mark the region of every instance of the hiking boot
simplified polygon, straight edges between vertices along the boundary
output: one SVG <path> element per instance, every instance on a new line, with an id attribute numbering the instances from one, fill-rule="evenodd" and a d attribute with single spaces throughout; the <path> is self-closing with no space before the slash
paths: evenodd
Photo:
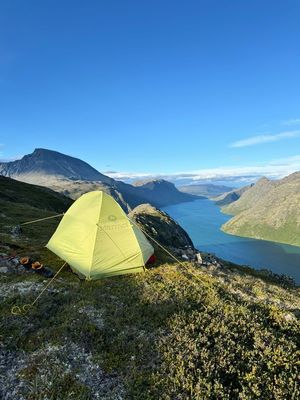
<path id="1" fill-rule="evenodd" d="M 30 257 L 24 257 L 20 258 L 20 265 L 21 265 L 27 270 L 31 270 L 33 261 Z"/>
<path id="2" fill-rule="evenodd" d="M 45 277 L 48 278 L 52 278 L 54 276 L 54 272 L 47 266 L 46 267 L 45 265 L 39 273 Z"/>
<path id="3" fill-rule="evenodd" d="M 44 265 L 37 261 L 33 263 L 32 263 L 31 267 L 34 271 L 35 272 L 44 276 L 48 278 L 53 277 L 54 275 L 54 274 L 50 268 Z"/>

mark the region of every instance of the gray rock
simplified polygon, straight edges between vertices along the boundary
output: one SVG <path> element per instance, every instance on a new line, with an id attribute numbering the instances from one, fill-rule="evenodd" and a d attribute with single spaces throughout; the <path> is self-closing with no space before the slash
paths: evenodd
<path id="1" fill-rule="evenodd" d="M 11 234 L 14 236 L 20 236 L 22 233 L 23 232 L 21 226 L 19 225 L 14 226 L 11 230 Z"/>
<path id="2" fill-rule="evenodd" d="M 200 253 L 197 253 L 195 257 L 196 257 L 196 261 L 198 264 L 202 264 L 203 260 L 202 261 L 202 257 Z"/>

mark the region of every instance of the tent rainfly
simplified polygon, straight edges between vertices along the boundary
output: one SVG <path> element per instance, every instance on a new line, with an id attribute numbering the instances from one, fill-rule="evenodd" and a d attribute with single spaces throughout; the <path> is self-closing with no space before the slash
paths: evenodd
<path id="1" fill-rule="evenodd" d="M 105 277 L 130 273 L 142 272 L 148 259 L 154 252 L 153 248 L 139 228 L 131 222 L 117 202 L 109 195 L 101 191 L 94 191 L 83 195 L 77 199 L 64 215 L 59 225 L 46 247 L 68 263 L 79 276 L 88 280 L 100 279 Z"/>

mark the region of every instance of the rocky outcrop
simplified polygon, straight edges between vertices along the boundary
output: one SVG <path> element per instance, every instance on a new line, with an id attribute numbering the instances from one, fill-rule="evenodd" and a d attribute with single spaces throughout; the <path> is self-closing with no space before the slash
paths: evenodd
<path id="1" fill-rule="evenodd" d="M 222 268 L 222 261 L 211 254 L 201 252 L 195 248 L 191 239 L 185 230 L 173 219 L 166 213 L 148 204 L 141 204 L 129 213 L 128 217 L 136 222 L 146 234 L 149 240 L 151 241 L 150 237 L 156 240 L 152 244 L 154 245 L 156 253 L 161 254 L 161 248 L 157 246 L 157 242 L 168 250 L 178 259 L 182 261 L 190 261 L 208 268 Z"/>
<path id="2" fill-rule="evenodd" d="M 148 204 L 141 204 L 129 213 L 129 218 L 133 219 L 141 226 L 144 231 L 162 245 L 171 248 L 194 249 L 193 243 L 189 236 L 183 228 L 166 213 Z"/>

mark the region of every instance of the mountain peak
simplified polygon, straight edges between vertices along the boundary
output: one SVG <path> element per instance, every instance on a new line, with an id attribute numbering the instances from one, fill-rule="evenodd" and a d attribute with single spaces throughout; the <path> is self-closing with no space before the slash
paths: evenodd
<path id="1" fill-rule="evenodd" d="M 35 148 L 33 152 L 33 154 L 39 152 L 58 152 L 53 150 L 42 148 Z"/>
<path id="2" fill-rule="evenodd" d="M 102 174 L 85 162 L 77 158 L 72 157 L 53 150 L 41 148 L 36 148 L 31 154 L 25 155 L 22 159 L 6 163 L 2 163 L 0 166 L 0 174 L 22 180 L 29 180 L 34 176 L 36 181 L 37 176 L 44 178 L 51 177 L 76 180 L 89 181 L 100 181 L 106 183 L 112 183 L 112 179 Z"/>
<path id="3" fill-rule="evenodd" d="M 62 154 L 57 151 L 43 148 L 35 148 L 33 152 L 29 155 L 46 154 Z"/>
<path id="4" fill-rule="evenodd" d="M 140 180 L 133 183 L 133 186 L 139 187 L 143 187 L 151 190 L 160 186 L 166 186 L 170 187 L 174 186 L 175 189 L 175 185 L 172 183 L 163 179 L 157 179 L 156 178 L 152 179 Z"/>
<path id="5" fill-rule="evenodd" d="M 270 178 L 269 180 L 268 178 L 264 176 L 260 178 L 256 183 L 256 185 L 258 185 L 265 184 L 270 182 Z"/>

